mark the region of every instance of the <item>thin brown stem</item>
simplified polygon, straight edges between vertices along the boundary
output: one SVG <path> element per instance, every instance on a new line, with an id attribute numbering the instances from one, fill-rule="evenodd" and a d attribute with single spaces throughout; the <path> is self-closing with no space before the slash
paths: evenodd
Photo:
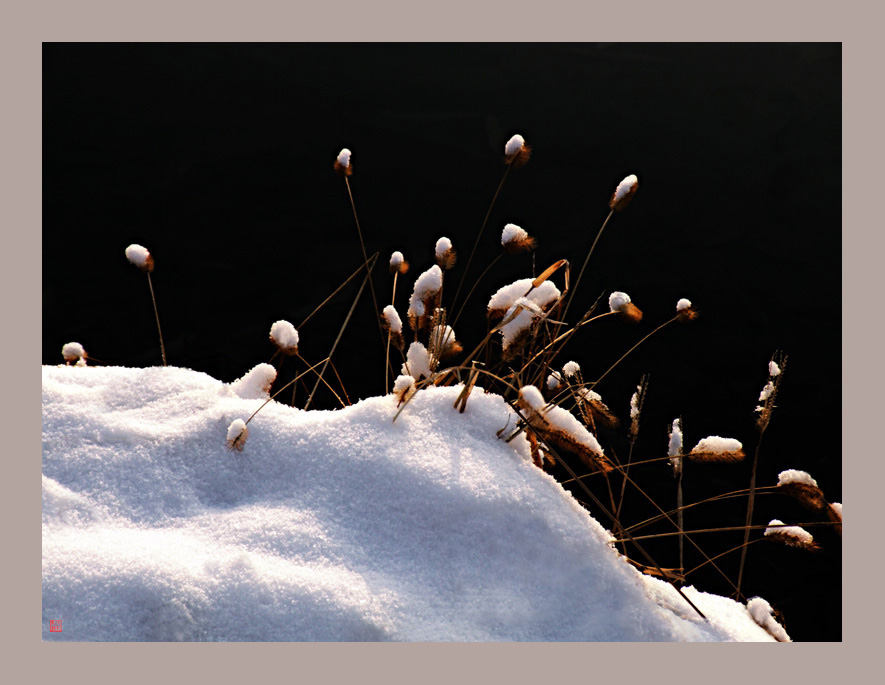
<path id="1" fill-rule="evenodd" d="M 498 262 L 505 253 L 501 252 L 488 264 L 478 279 L 475 280 L 470 290 L 467 294 L 464 301 L 455 316 L 451 324 L 453 328 L 459 317 L 474 291 L 479 283 L 493 266 Z"/>
<path id="2" fill-rule="evenodd" d="M 485 228 L 494 205 L 507 177 L 513 165 L 508 165 L 497 188 L 487 211 L 480 229 L 478 233 L 457 289 L 452 304 L 452 308 L 455 305 L 468 272 L 473 258 L 478 246 L 482 234 Z"/>
<path id="3" fill-rule="evenodd" d="M 601 235 L 615 210 L 611 209 L 609 213 L 598 232 L 590 249 L 573 288 L 572 289 L 572 293 L 567 303 L 562 315 L 562 319 L 565 320 L 572 301 L 575 295 L 582 276 L 589 262 L 590 258 Z"/>
<path id="4" fill-rule="evenodd" d="M 167 362 L 163 338 L 158 315 L 156 300 L 150 274 L 148 271 L 147 276 L 148 282 L 153 304 L 160 342 L 162 360 L 164 366 L 167 366 Z"/>
<path id="5" fill-rule="evenodd" d="M 364 270 L 365 264 L 358 267 L 343 283 L 318 306 L 301 322 L 297 328 L 299 330 L 326 304 L 336 295 L 352 280 Z M 379 253 L 375 253 L 370 258 L 370 262 L 376 259 Z"/>
<path id="6" fill-rule="evenodd" d="M 590 386 L 591 390 L 599 383 L 622 361 L 645 341 L 653 335 L 668 325 L 676 321 L 679 317 L 673 317 L 673 318 L 660 325 L 644 337 L 632 347 L 605 372 L 595 381 Z"/>

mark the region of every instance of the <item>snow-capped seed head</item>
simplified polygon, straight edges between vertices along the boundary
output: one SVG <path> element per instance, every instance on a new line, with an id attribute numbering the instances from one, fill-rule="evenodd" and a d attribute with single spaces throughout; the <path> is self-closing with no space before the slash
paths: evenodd
<path id="1" fill-rule="evenodd" d="M 768 602 L 760 597 L 753 597 L 747 603 L 747 608 L 750 615 L 757 624 L 764 629 L 779 642 L 791 642 L 790 638 L 782 626 L 774 619 L 774 610 Z"/>
<path id="2" fill-rule="evenodd" d="M 340 177 L 349 176 L 352 174 L 351 151 L 344 147 L 339 153 L 334 164 L 334 168 L 336 172 Z"/>
<path id="3" fill-rule="evenodd" d="M 526 144 L 523 136 L 516 134 L 509 139 L 505 145 L 505 163 L 514 168 L 519 168 L 528 162 L 531 152 L 531 147 Z"/>
<path id="4" fill-rule="evenodd" d="M 763 533 L 766 538 L 782 542 L 787 545 L 797 547 L 811 551 L 816 551 L 820 548 L 814 541 L 812 535 L 804 529 L 798 526 L 786 525 L 781 521 L 777 519 L 772 519 Z"/>
<path id="5" fill-rule="evenodd" d="M 548 377 L 546 381 L 546 385 L 548 390 L 552 391 L 556 390 L 562 386 L 562 379 L 559 373 L 553 371 Z"/>
<path id="6" fill-rule="evenodd" d="M 62 355 L 66 363 L 70 364 L 86 358 L 86 354 L 85 350 L 81 344 L 76 342 L 69 342 L 62 347 Z"/>
<path id="7" fill-rule="evenodd" d="M 487 316 L 492 320 L 501 319 L 520 297 L 524 297 L 543 309 L 560 297 L 561 293 L 551 281 L 546 280 L 537 287 L 533 287 L 533 278 L 520 279 L 502 287 L 490 298 L 487 307 Z"/>
<path id="8" fill-rule="evenodd" d="M 678 476 L 681 473 L 683 465 L 683 436 L 680 418 L 673 421 L 669 434 L 668 455 L 670 458 L 670 463 L 674 470 L 674 476 Z"/>
<path id="9" fill-rule="evenodd" d="M 709 436 L 699 441 L 687 456 L 694 461 L 711 462 L 734 462 L 742 460 L 745 456 L 742 447 L 742 443 L 735 439 L 716 436 Z"/>
<path id="10" fill-rule="evenodd" d="M 272 385 L 276 378 L 277 373 L 275 368 L 271 365 L 267 363 L 262 363 L 257 365 L 247 372 L 244 376 L 230 384 L 231 390 L 238 396 L 244 399 L 267 399 Z"/>
<path id="11" fill-rule="evenodd" d="M 447 237 L 441 237 L 437 242 L 435 248 L 435 255 L 436 261 L 440 268 L 447 270 L 452 268 L 456 261 L 456 255 L 451 242 Z"/>
<path id="12" fill-rule="evenodd" d="M 814 479 L 807 472 L 791 469 L 780 472 L 778 476 L 778 490 L 793 498 L 805 507 L 814 511 L 823 511 L 828 505 L 823 493 Z"/>
<path id="13" fill-rule="evenodd" d="M 462 345 L 456 340 L 454 331 L 451 326 L 445 325 L 436 325 L 431 333 L 430 340 L 432 352 L 434 356 L 440 359 L 453 356 L 463 351 Z"/>
<path id="14" fill-rule="evenodd" d="M 514 254 L 534 249 L 536 245 L 535 239 L 529 236 L 525 230 L 514 224 L 510 223 L 506 224 L 502 232 L 501 242 L 504 249 L 507 254 Z"/>
<path id="15" fill-rule="evenodd" d="M 621 211 L 625 208 L 635 193 L 638 187 L 638 180 L 636 175 L 630 175 L 623 179 L 618 185 L 610 200 L 609 205 L 612 210 Z"/>
<path id="16" fill-rule="evenodd" d="M 407 312 L 407 316 L 411 327 L 417 332 L 425 330 L 429 322 L 429 315 L 439 306 L 443 277 L 443 273 L 440 267 L 435 264 L 420 275 L 415 281 Z"/>
<path id="17" fill-rule="evenodd" d="M 243 451 L 244 446 L 248 436 L 249 432 L 245 422 L 241 419 L 235 419 L 230 425 L 228 429 L 226 443 L 229 450 Z"/>
<path id="18" fill-rule="evenodd" d="M 630 321 L 636 323 L 642 319 L 642 312 L 633 304 L 629 295 L 623 292 L 616 291 L 611 293 L 609 300 L 610 311 L 618 314 Z"/>
<path id="19" fill-rule="evenodd" d="M 393 394 L 398 400 L 397 406 L 401 405 L 408 400 L 410 396 L 416 391 L 415 380 L 411 375 L 399 375 L 394 383 L 393 390 Z"/>
<path id="20" fill-rule="evenodd" d="M 298 351 L 299 336 L 297 330 L 289 321 L 281 320 L 272 324 L 269 337 L 275 346 L 284 354 L 289 356 L 296 355 Z"/>
<path id="21" fill-rule="evenodd" d="M 827 507 L 826 512 L 830 521 L 835 524 L 834 527 L 839 535 L 842 535 L 842 503 L 830 503 Z"/>
<path id="22" fill-rule="evenodd" d="M 682 298 L 678 300 L 676 308 L 677 314 L 677 318 L 681 323 L 695 319 L 698 315 L 697 311 L 693 308 L 691 301 L 686 298 Z"/>
<path id="23" fill-rule="evenodd" d="M 412 342 L 407 352 L 406 361 L 401 368 L 401 375 L 410 375 L 413 379 L 417 381 L 423 378 L 431 378 L 433 374 L 430 367 L 430 356 L 428 351 L 422 343 L 418 342 Z"/>
<path id="24" fill-rule="evenodd" d="M 779 365 L 773 361 L 769 361 L 769 376 L 773 378 L 774 377 L 778 376 L 781 372 Z"/>
<path id="25" fill-rule="evenodd" d="M 540 390 L 536 386 L 528 385 L 522 387 L 519 392 L 519 397 L 525 406 L 536 412 L 542 412 L 547 403 L 546 403 Z"/>
<path id="26" fill-rule="evenodd" d="M 774 389 L 774 384 L 770 381 L 768 381 L 760 393 L 759 397 L 759 401 L 763 402 L 768 399 L 771 395 Z M 760 410 L 763 408 L 759 407 L 758 409 Z"/>
<path id="27" fill-rule="evenodd" d="M 402 323 L 401 319 L 393 305 L 388 305 L 383 309 L 382 313 L 388 327 L 391 332 L 402 332 Z"/>
<path id="28" fill-rule="evenodd" d="M 404 258 L 403 253 L 396 251 L 391 254 L 390 263 L 390 274 L 397 273 L 402 275 L 408 272 L 409 266 L 408 262 Z"/>
<path id="29" fill-rule="evenodd" d="M 149 251 L 143 246 L 136 244 L 131 244 L 126 248 L 125 252 L 127 259 L 141 271 L 147 273 L 153 272 L 154 267 L 154 261 Z"/>
<path id="30" fill-rule="evenodd" d="M 565 377 L 569 378 L 577 376 L 580 372 L 580 367 L 578 363 L 574 361 L 570 361 L 564 365 L 562 370 Z"/>

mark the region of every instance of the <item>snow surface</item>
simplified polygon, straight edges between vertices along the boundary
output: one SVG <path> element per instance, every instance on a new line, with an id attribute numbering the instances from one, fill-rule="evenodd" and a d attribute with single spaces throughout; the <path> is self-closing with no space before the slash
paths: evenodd
<path id="1" fill-rule="evenodd" d="M 509 139 L 505 145 L 505 155 L 509 156 L 515 154 L 521 150 L 525 144 L 523 136 L 516 134 Z"/>
<path id="2" fill-rule="evenodd" d="M 369 398 L 343 410 L 307 412 L 271 401 L 249 424 L 250 436 L 242 453 L 226 449 L 225 439 L 232 420 L 251 415 L 263 400 L 242 397 L 230 386 L 199 372 L 172 367 L 133 368 L 57 366 L 42 368 L 42 637 L 55 641 L 772 641 L 741 603 L 686 587 L 685 592 L 710 619 L 704 622 L 667 583 L 639 574 L 610 547 L 611 536 L 552 478 L 533 465 L 523 434 L 507 444 L 494 433 L 516 417 L 500 397 L 475 388 L 462 415 L 453 406 L 460 387 L 432 387 L 419 391 L 394 423 L 396 396 Z M 64 619 L 63 633 L 49 633 L 49 619 Z"/>

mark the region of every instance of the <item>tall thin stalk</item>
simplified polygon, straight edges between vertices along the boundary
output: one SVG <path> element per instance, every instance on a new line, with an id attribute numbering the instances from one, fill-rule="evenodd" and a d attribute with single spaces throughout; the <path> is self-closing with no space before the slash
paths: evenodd
<path id="1" fill-rule="evenodd" d="M 167 362 L 165 350 L 159 318 L 158 316 L 156 300 L 150 274 L 150 272 L 147 272 L 147 278 L 152 299 L 159 336 L 161 349 L 161 354 L 164 366 L 167 366 Z"/>

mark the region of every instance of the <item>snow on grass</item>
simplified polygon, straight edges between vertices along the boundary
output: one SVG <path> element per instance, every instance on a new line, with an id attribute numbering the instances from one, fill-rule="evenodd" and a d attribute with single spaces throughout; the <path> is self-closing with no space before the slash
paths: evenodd
<path id="1" fill-rule="evenodd" d="M 126 248 L 125 253 L 128 260 L 134 265 L 140 268 L 146 267 L 151 256 L 149 251 L 143 246 L 136 244 L 131 244 Z"/>
<path id="2" fill-rule="evenodd" d="M 500 396 L 474 391 L 462 415 L 452 406 L 461 387 L 432 387 L 419 391 L 394 423 L 398 399 L 393 395 L 370 398 L 342 410 L 307 412 L 271 401 L 249 425 L 250 437 L 242 452 L 229 451 L 224 444 L 232 421 L 252 414 L 264 400 L 239 396 L 232 387 L 199 372 L 171 367 L 142 368 L 46 366 L 42 371 L 42 636 L 45 641 L 679 641 L 772 640 L 739 603 L 687 587 L 685 592 L 711 620 L 704 622 L 670 586 L 633 570 L 609 545 L 610 535 L 552 478 L 533 465 L 524 434 L 507 444 L 494 433 L 516 417 Z M 63 633 L 49 633 L 49 619 L 64 619 Z"/>
<path id="3" fill-rule="evenodd" d="M 395 333 L 402 333 L 402 322 L 400 317 L 393 305 L 386 305 L 383 310 L 382 313 L 387 324 L 390 330 Z"/>
<path id="4" fill-rule="evenodd" d="M 498 311 L 505 312 L 513 306 L 519 298 L 525 298 L 539 307 L 543 308 L 561 296 L 560 291 L 550 280 L 546 280 L 536 288 L 532 289 L 533 278 L 525 278 L 513 282 L 499 289 L 490 299 L 487 306 L 489 311 Z"/>
<path id="5" fill-rule="evenodd" d="M 505 145 L 505 155 L 508 156 L 514 155 L 520 151 L 525 145 L 525 139 L 519 134 L 515 134 L 509 139 Z"/>
<path id="6" fill-rule="evenodd" d="M 722 454 L 738 452 L 742 451 L 742 443 L 736 439 L 717 436 L 708 436 L 698 442 L 691 452 L 696 453 L 703 453 Z"/>
<path id="7" fill-rule="evenodd" d="M 610 311 L 615 312 L 621 311 L 627 304 L 631 303 L 631 299 L 627 293 L 616 291 L 611 293 L 609 300 L 610 307 Z"/>
<path id="8" fill-rule="evenodd" d="M 299 341 L 299 336 L 297 331 L 293 325 L 289 322 L 284 320 L 280 320 L 273 323 L 270 330 L 270 338 L 275 345 L 282 350 L 288 353 L 297 353 Z"/>
<path id="9" fill-rule="evenodd" d="M 809 473 L 799 470 L 789 469 L 779 473 L 778 478 L 778 485 L 786 485 L 792 483 L 798 483 L 818 487 L 816 480 L 811 477 Z"/>
<path id="10" fill-rule="evenodd" d="M 790 642 L 791 640 L 785 630 L 773 617 L 773 609 L 767 601 L 760 597 L 753 597 L 747 603 L 747 609 L 753 619 L 779 641 L 784 642 Z"/>

